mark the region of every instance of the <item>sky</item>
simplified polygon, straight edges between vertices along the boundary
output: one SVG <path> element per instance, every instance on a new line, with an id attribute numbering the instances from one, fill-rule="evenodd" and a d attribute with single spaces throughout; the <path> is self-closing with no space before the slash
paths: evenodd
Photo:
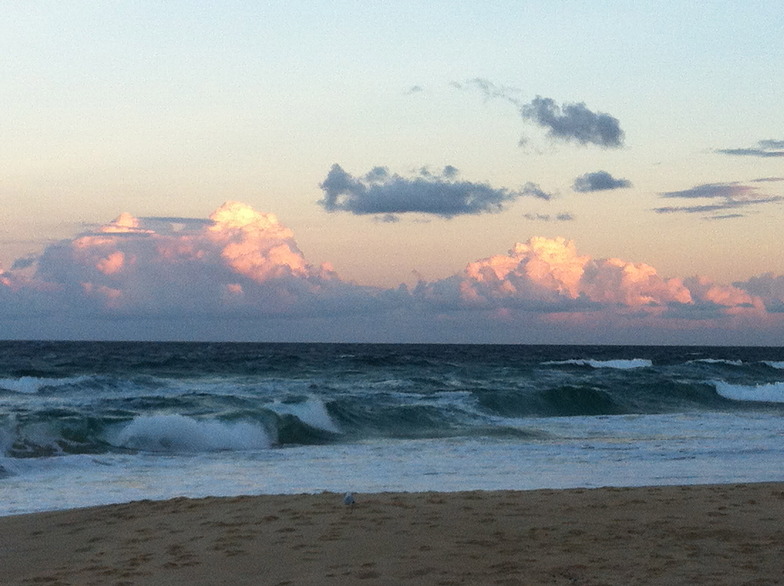
<path id="1" fill-rule="evenodd" d="M 784 107 L 784 14 L 778 1 L 505 1 L 287 2 L 7 1 L 0 28 L 0 339 L 54 339 L 783 345 L 784 341 Z"/>

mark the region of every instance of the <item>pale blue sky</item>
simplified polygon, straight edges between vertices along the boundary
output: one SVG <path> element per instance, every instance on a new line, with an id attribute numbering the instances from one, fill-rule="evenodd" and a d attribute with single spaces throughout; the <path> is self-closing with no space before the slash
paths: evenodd
<path id="1" fill-rule="evenodd" d="M 364 285 L 384 286 L 447 278 L 477 259 L 499 254 L 534 236 L 574 239 L 581 254 L 653 265 L 663 277 L 703 276 L 727 284 L 767 272 L 784 274 L 779 232 L 784 218 L 784 181 L 754 182 L 755 178 L 784 178 L 784 157 L 722 154 L 719 149 L 755 149 L 763 140 L 784 141 L 784 14 L 780 2 L 526 2 L 522 1 L 436 2 L 37 2 L 4 2 L 0 22 L 0 268 L 8 270 L 17 258 L 38 254 L 50 243 L 107 222 L 126 211 L 136 216 L 206 217 L 226 200 L 237 200 L 277 217 L 292 230 L 303 255 L 315 266 L 328 261 L 342 278 Z M 499 212 L 444 217 L 402 212 L 394 224 L 347 211 L 328 213 L 317 202 L 325 196 L 319 186 L 335 162 L 357 179 L 379 165 L 404 178 L 454 165 L 461 180 L 514 191 L 531 182 L 553 196 L 549 201 L 520 196 Z M 547 128 L 521 116 L 520 108 L 540 95 L 562 107 L 583 103 L 588 111 L 613 116 L 625 134 L 622 147 L 611 148 L 548 137 Z M 739 197 L 738 185 L 752 188 L 754 202 L 662 198 L 661 193 L 683 192 L 703 184 L 719 184 Z M 575 178 L 599 170 L 629 182 L 632 187 L 580 194 L 573 189 Z M 657 213 L 656 208 L 719 203 L 721 211 Z M 473 79 L 492 84 L 499 97 L 487 98 Z"/>

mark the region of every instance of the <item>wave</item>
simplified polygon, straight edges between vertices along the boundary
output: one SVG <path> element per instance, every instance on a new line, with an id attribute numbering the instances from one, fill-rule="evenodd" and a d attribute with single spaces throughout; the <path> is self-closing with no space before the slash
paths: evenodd
<path id="1" fill-rule="evenodd" d="M 277 400 L 265 407 L 279 415 L 289 415 L 293 416 L 304 424 L 314 428 L 335 434 L 341 433 L 341 430 L 331 417 L 324 403 L 316 398 L 312 397 L 303 401 L 297 402 L 285 402 Z"/>
<path id="2" fill-rule="evenodd" d="M 719 364 L 725 365 L 736 366 L 744 366 L 745 363 L 741 360 L 720 359 L 708 358 L 702 358 L 698 359 L 689 361 L 691 363 Z"/>
<path id="3" fill-rule="evenodd" d="M 18 378 L 8 378 L 0 379 L 0 389 L 9 392 L 25 394 L 35 394 L 45 390 L 54 389 L 74 385 L 79 385 L 94 378 L 90 376 L 81 376 L 62 378 L 50 378 L 30 376 L 23 376 Z"/>
<path id="4" fill-rule="evenodd" d="M 225 422 L 214 420 L 201 420 L 176 414 L 140 416 L 109 434 L 109 443 L 115 447 L 154 452 L 174 452 L 178 453 L 251 450 L 268 449 L 273 443 L 265 428 L 256 424 L 247 422 Z"/>
<path id="5" fill-rule="evenodd" d="M 773 368 L 780 369 L 784 369 L 784 361 L 764 361 L 764 365 L 765 364 Z"/>
<path id="6" fill-rule="evenodd" d="M 627 370 L 625 369 L 644 368 L 651 367 L 654 363 L 649 359 L 636 358 L 634 359 L 595 360 L 593 359 L 573 359 L 558 361 L 549 361 L 541 363 L 544 365 L 564 365 L 587 366 L 594 368 L 609 368 Z"/>
<path id="7" fill-rule="evenodd" d="M 736 401 L 761 402 L 768 403 L 784 403 L 784 382 L 779 382 L 756 385 L 744 385 L 732 384 L 721 381 L 714 382 L 717 393 L 724 398 Z"/>

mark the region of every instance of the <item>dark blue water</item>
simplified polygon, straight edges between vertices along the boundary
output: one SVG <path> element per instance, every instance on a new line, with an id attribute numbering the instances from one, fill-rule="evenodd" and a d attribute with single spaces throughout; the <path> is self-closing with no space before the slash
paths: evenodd
<path id="1" fill-rule="evenodd" d="M 631 482 L 618 476 L 607 456 L 647 460 L 651 467 L 684 459 L 706 463 L 714 480 L 722 460 L 737 463 L 728 445 L 747 452 L 748 471 L 769 469 L 781 442 L 784 411 L 784 348 L 436 345 L 17 342 L 0 342 L 0 489 L 21 490 L 46 470 L 57 470 L 65 493 L 76 491 L 68 479 L 72 473 L 95 482 L 110 470 L 126 484 L 142 465 L 148 474 L 164 475 L 175 492 L 184 469 L 200 470 L 205 491 L 220 484 L 204 466 L 244 469 L 257 460 L 277 459 L 277 468 L 253 490 L 285 492 L 297 489 L 315 490 L 335 485 L 344 475 L 339 462 L 351 461 L 359 449 L 384 454 L 366 474 L 385 481 L 370 488 L 478 488 L 476 476 L 503 486 L 520 466 L 542 466 L 552 477 L 551 485 L 596 483 L 569 478 L 570 470 L 547 467 L 563 458 L 563 467 L 590 466 L 592 480 L 602 465 L 617 477 L 612 484 Z M 389 457 L 409 466 L 405 453 L 416 444 L 417 461 L 433 468 L 431 483 L 423 485 L 418 466 L 390 477 Z M 326 463 L 321 487 L 296 466 L 313 466 L 312 458 Z M 497 463 L 493 469 L 477 472 L 473 457 Z M 449 450 L 468 460 L 449 468 Z M 706 480 L 701 473 L 686 481 Z M 651 477 L 667 482 L 667 474 Z M 359 470 L 366 460 L 352 464 Z"/>

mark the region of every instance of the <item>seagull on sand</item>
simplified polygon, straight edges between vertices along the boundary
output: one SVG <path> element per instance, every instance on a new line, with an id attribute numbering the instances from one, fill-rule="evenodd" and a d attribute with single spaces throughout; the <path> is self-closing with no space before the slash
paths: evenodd
<path id="1" fill-rule="evenodd" d="M 347 492 L 344 496 L 343 501 L 344 505 L 353 507 L 355 503 L 355 500 L 353 495 L 351 492 Z"/>

